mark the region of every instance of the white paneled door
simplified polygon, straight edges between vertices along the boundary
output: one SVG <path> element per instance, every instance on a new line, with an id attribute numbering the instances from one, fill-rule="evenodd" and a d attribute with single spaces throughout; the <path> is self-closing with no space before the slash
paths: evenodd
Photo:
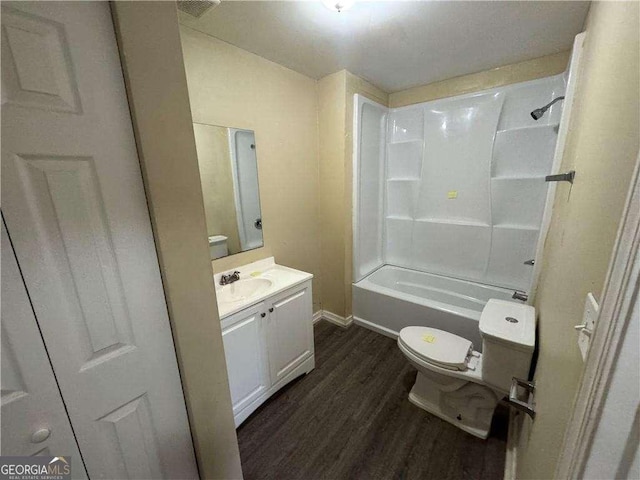
<path id="1" fill-rule="evenodd" d="M 108 2 L 2 2 L 2 209 L 33 307 L 90 478 L 197 478 L 192 444 L 135 145 L 111 15 Z M 71 452 L 49 452 L 55 456 Z"/>
<path id="2" fill-rule="evenodd" d="M 4 226 L 0 220 L 1 234 L 2 275 L 1 350 L 1 409 L 2 431 L 0 447 L 0 454 L 22 456 L 39 455 L 56 456 L 63 453 L 71 455 L 73 478 L 86 478 L 86 474 L 71 427 L 29 300 L 17 263 Z"/>

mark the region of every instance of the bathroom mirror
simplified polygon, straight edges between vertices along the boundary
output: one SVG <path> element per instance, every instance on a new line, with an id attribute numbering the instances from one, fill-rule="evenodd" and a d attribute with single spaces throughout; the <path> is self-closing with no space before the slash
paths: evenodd
<path id="1" fill-rule="evenodd" d="M 254 132 L 250 130 L 197 123 L 193 123 L 203 196 L 211 260 L 264 246 L 263 245 L 262 222 L 258 181 L 257 152 Z"/>

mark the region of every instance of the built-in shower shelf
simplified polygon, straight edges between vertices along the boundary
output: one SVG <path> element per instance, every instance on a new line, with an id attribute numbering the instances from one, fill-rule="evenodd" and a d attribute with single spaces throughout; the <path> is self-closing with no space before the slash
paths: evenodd
<path id="1" fill-rule="evenodd" d="M 387 182 L 416 182 L 421 180 L 421 178 L 419 177 L 396 177 L 394 178 L 389 178 L 388 177 Z"/>
<path id="2" fill-rule="evenodd" d="M 404 215 L 387 215 L 385 218 L 388 220 L 397 220 L 408 221 L 412 221 L 414 220 L 412 216 Z"/>
<path id="3" fill-rule="evenodd" d="M 405 139 L 393 141 L 389 141 L 388 144 L 389 145 L 407 144 L 410 143 L 423 143 L 424 140 L 421 138 L 417 139 Z"/>
<path id="4" fill-rule="evenodd" d="M 514 127 L 506 129 L 502 129 L 497 131 L 497 135 L 508 134 L 512 132 L 516 132 L 528 130 L 555 129 L 556 133 L 559 127 L 559 123 L 546 123 L 533 125 L 529 125 Z"/>
<path id="5" fill-rule="evenodd" d="M 543 182 L 545 181 L 545 175 L 501 175 L 497 176 L 490 177 L 494 180 L 502 181 L 504 180 L 508 181 L 509 180 L 537 180 Z"/>
<path id="6" fill-rule="evenodd" d="M 499 229 L 519 230 L 532 231 L 537 231 L 540 229 L 536 226 L 531 225 L 511 224 L 496 224 L 492 227 Z"/>
<path id="7" fill-rule="evenodd" d="M 483 222 L 462 220 L 449 218 L 418 218 L 414 220 L 417 222 L 433 223 L 462 226 L 487 227 L 490 227 L 490 224 Z"/>
<path id="8" fill-rule="evenodd" d="M 499 131 L 495 138 L 492 162 L 492 178 L 515 178 L 519 179 L 542 176 L 550 171 L 557 137 L 556 128 L 558 124 L 548 124 L 523 127 Z"/>

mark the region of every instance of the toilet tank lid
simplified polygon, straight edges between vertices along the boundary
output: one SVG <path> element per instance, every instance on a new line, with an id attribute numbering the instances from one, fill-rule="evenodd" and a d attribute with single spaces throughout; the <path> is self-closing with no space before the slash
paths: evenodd
<path id="1" fill-rule="evenodd" d="M 227 237 L 223 235 L 214 235 L 208 237 L 209 244 L 215 244 L 225 242 L 227 241 Z"/>
<path id="2" fill-rule="evenodd" d="M 494 299 L 490 299 L 482 311 L 479 324 L 479 328 L 483 336 L 487 336 L 497 341 L 512 345 L 524 349 L 533 349 L 535 345 L 535 309 L 531 306 L 509 301 Z"/>

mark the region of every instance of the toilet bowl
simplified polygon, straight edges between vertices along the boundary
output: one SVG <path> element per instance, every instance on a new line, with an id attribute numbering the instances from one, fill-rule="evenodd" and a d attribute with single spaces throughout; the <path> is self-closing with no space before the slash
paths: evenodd
<path id="1" fill-rule="evenodd" d="M 412 403 L 474 435 L 484 439 L 488 436 L 494 411 L 499 400 L 508 394 L 513 377 L 527 379 L 535 342 L 535 309 L 531 306 L 491 298 L 483 310 L 478 324 L 482 340 L 482 353 L 475 351 L 471 341 L 448 332 L 432 328 L 414 326 L 403 328 L 398 337 L 398 347 L 418 372 L 415 383 L 408 397 Z"/>

